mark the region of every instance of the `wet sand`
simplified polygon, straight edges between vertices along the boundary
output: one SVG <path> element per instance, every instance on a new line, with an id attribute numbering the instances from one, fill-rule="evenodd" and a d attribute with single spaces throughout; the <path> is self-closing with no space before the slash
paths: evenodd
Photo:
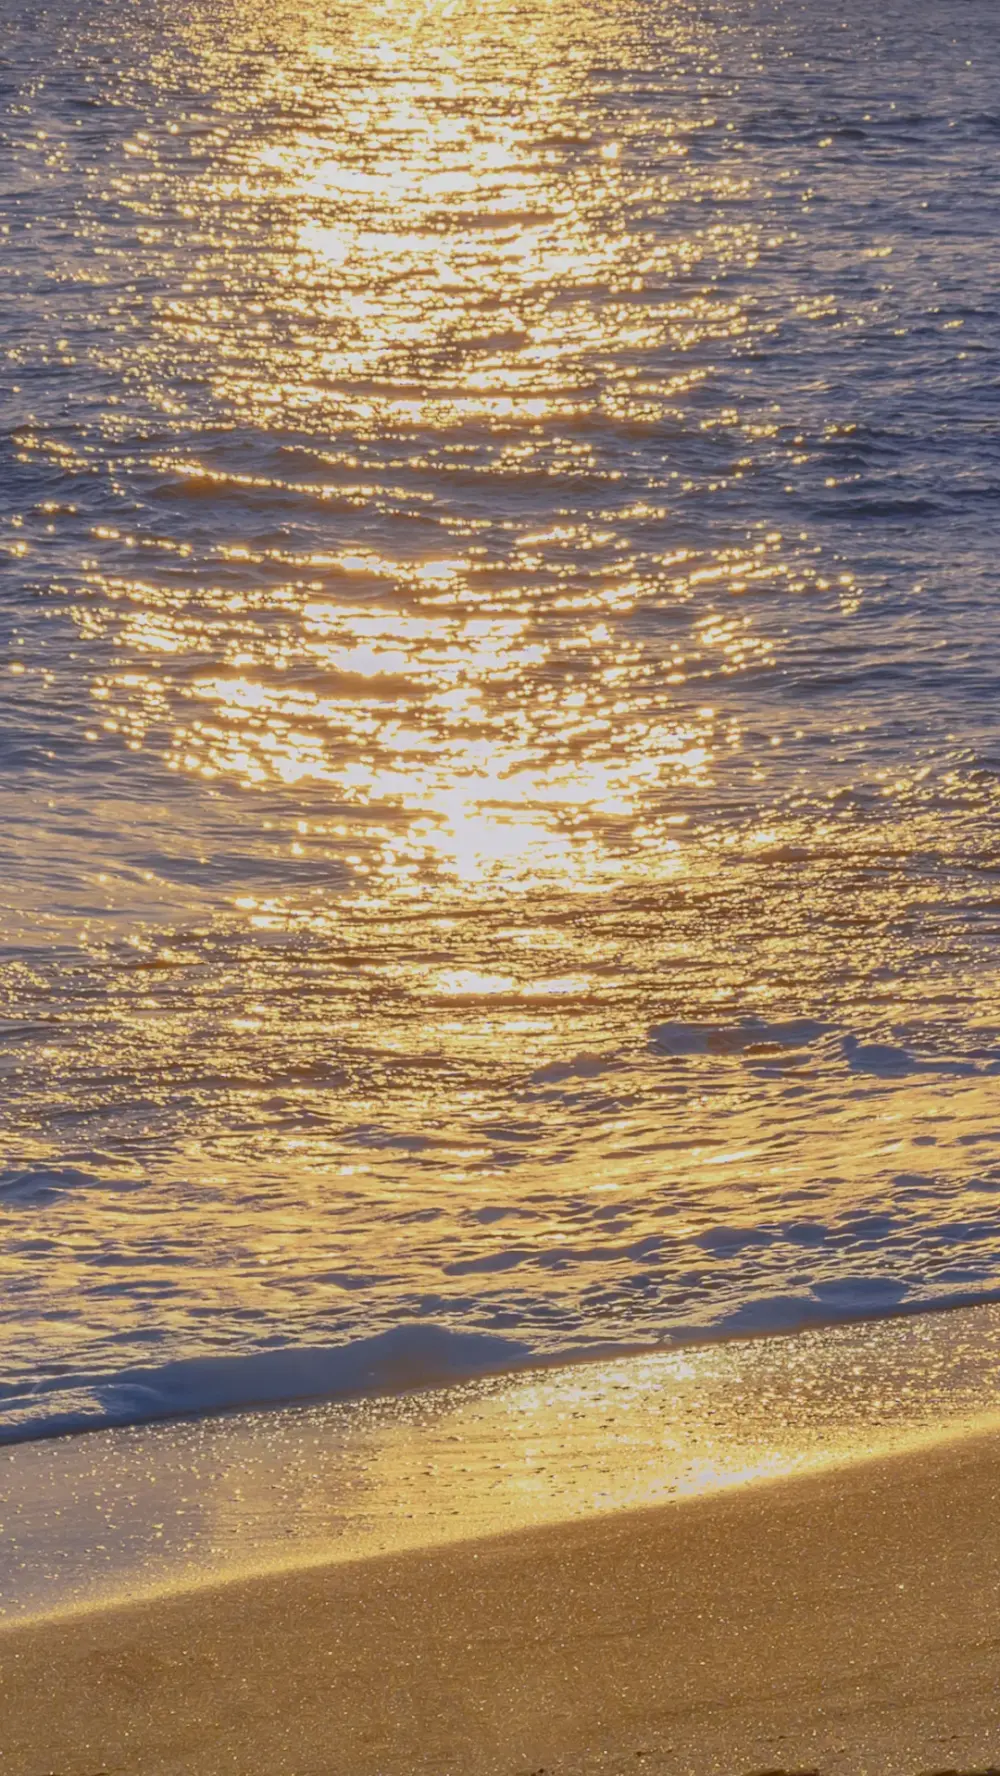
<path id="1" fill-rule="evenodd" d="M 932 1771 L 981 1771 L 1000 1761 L 1000 1433 L 995 1432 L 667 1505 L 446 1546 L 243 1580 L 7 1629 L 0 1638 L 0 1768 L 6 1776 L 96 1776 L 102 1772 L 212 1776 L 573 1776 L 593 1772 L 671 1772 L 718 1776 L 773 1770 L 900 1776 Z"/>

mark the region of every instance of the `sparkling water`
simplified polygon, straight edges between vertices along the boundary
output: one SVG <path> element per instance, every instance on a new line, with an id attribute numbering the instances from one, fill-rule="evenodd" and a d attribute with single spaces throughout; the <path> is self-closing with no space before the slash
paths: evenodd
<path id="1" fill-rule="evenodd" d="M 682 0 L 64 1 L 0 0 L 0 1325 L 2 1433 L 485 1369 L 529 1356 L 783 1326 L 993 1292 L 1000 1282 L 1000 725 L 998 711 L 1000 56 L 991 4 Z"/>

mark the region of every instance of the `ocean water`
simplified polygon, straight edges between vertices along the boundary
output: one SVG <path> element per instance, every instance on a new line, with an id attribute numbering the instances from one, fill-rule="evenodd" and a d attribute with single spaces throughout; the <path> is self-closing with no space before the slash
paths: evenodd
<path id="1" fill-rule="evenodd" d="M 998 605 L 1000 49 L 987 1 L 549 0 L 177 0 L 0 1 L 0 1435 L 462 1374 L 594 1348 L 654 1345 L 992 1295 L 1000 1289 L 1000 609 Z"/>

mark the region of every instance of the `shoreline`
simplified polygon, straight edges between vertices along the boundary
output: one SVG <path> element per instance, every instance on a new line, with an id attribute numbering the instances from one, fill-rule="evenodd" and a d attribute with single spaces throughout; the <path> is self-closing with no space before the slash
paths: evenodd
<path id="1" fill-rule="evenodd" d="M 127 1600 L 162 1597 L 271 1573 L 316 1568 L 627 1512 L 910 1451 L 1000 1426 L 1000 1305 L 941 1315 L 914 1315 L 755 1339 L 497 1376 L 404 1394 L 176 1420 L 18 1444 L 0 1452 L 0 1623 L 73 1617 Z"/>
<path id="2" fill-rule="evenodd" d="M 778 1770 L 822 1776 L 912 1776 L 931 1771 L 979 1771 L 1000 1759 L 1000 1723 L 995 1706 L 1000 1592 L 1000 1428 L 769 1484 L 440 1546 L 218 1584 L 149 1602 L 123 1602 L 68 1620 L 7 1627 L 0 1636 L 0 1754 L 11 1776 L 93 1776 L 96 1770 L 159 1776 L 419 1776 L 625 1776 L 732 1776 Z"/>
<path id="3" fill-rule="evenodd" d="M 461 1362 L 386 1386 L 382 1380 L 370 1384 L 279 1395 L 245 1393 L 205 1405 L 183 1405 L 145 1412 L 142 1416 L 45 1420 L 21 1425 L 0 1425 L 0 1453 L 25 1445 L 156 1426 L 192 1423 L 250 1413 L 280 1413 L 300 1408 L 347 1405 L 436 1392 L 456 1385 L 525 1379 L 602 1363 L 702 1352 L 734 1344 L 742 1346 L 796 1339 L 815 1333 L 845 1331 L 1000 1306 L 1000 1288 L 925 1301 L 902 1302 L 890 1308 L 848 1315 L 807 1317 L 792 1324 L 719 1331 L 660 1343 L 600 1343 L 552 1353 L 536 1352 L 494 1367 L 467 1367 Z M 390 1332 L 331 1348 L 305 1346 L 233 1357 L 181 1359 L 167 1369 L 215 1363 L 253 1364 L 259 1356 L 309 1360 L 312 1356 L 352 1356 L 363 1348 L 397 1334 L 430 1332 L 435 1338 L 443 1332 L 459 1346 L 466 1335 L 420 1321 L 391 1328 Z M 101 1385 L 113 1386 L 134 1380 L 132 1370 L 104 1378 Z M 404 1356 L 397 1364 L 404 1377 L 407 1366 Z"/>

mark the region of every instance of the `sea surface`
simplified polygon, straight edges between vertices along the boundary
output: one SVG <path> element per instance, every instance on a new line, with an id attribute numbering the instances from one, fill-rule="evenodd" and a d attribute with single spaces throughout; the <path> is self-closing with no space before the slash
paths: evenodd
<path id="1" fill-rule="evenodd" d="M 992 0 L 405 0 L 0 1 L 0 1436 L 468 1374 L 526 1361 L 877 1314 L 1000 1293 L 1000 43 Z"/>

